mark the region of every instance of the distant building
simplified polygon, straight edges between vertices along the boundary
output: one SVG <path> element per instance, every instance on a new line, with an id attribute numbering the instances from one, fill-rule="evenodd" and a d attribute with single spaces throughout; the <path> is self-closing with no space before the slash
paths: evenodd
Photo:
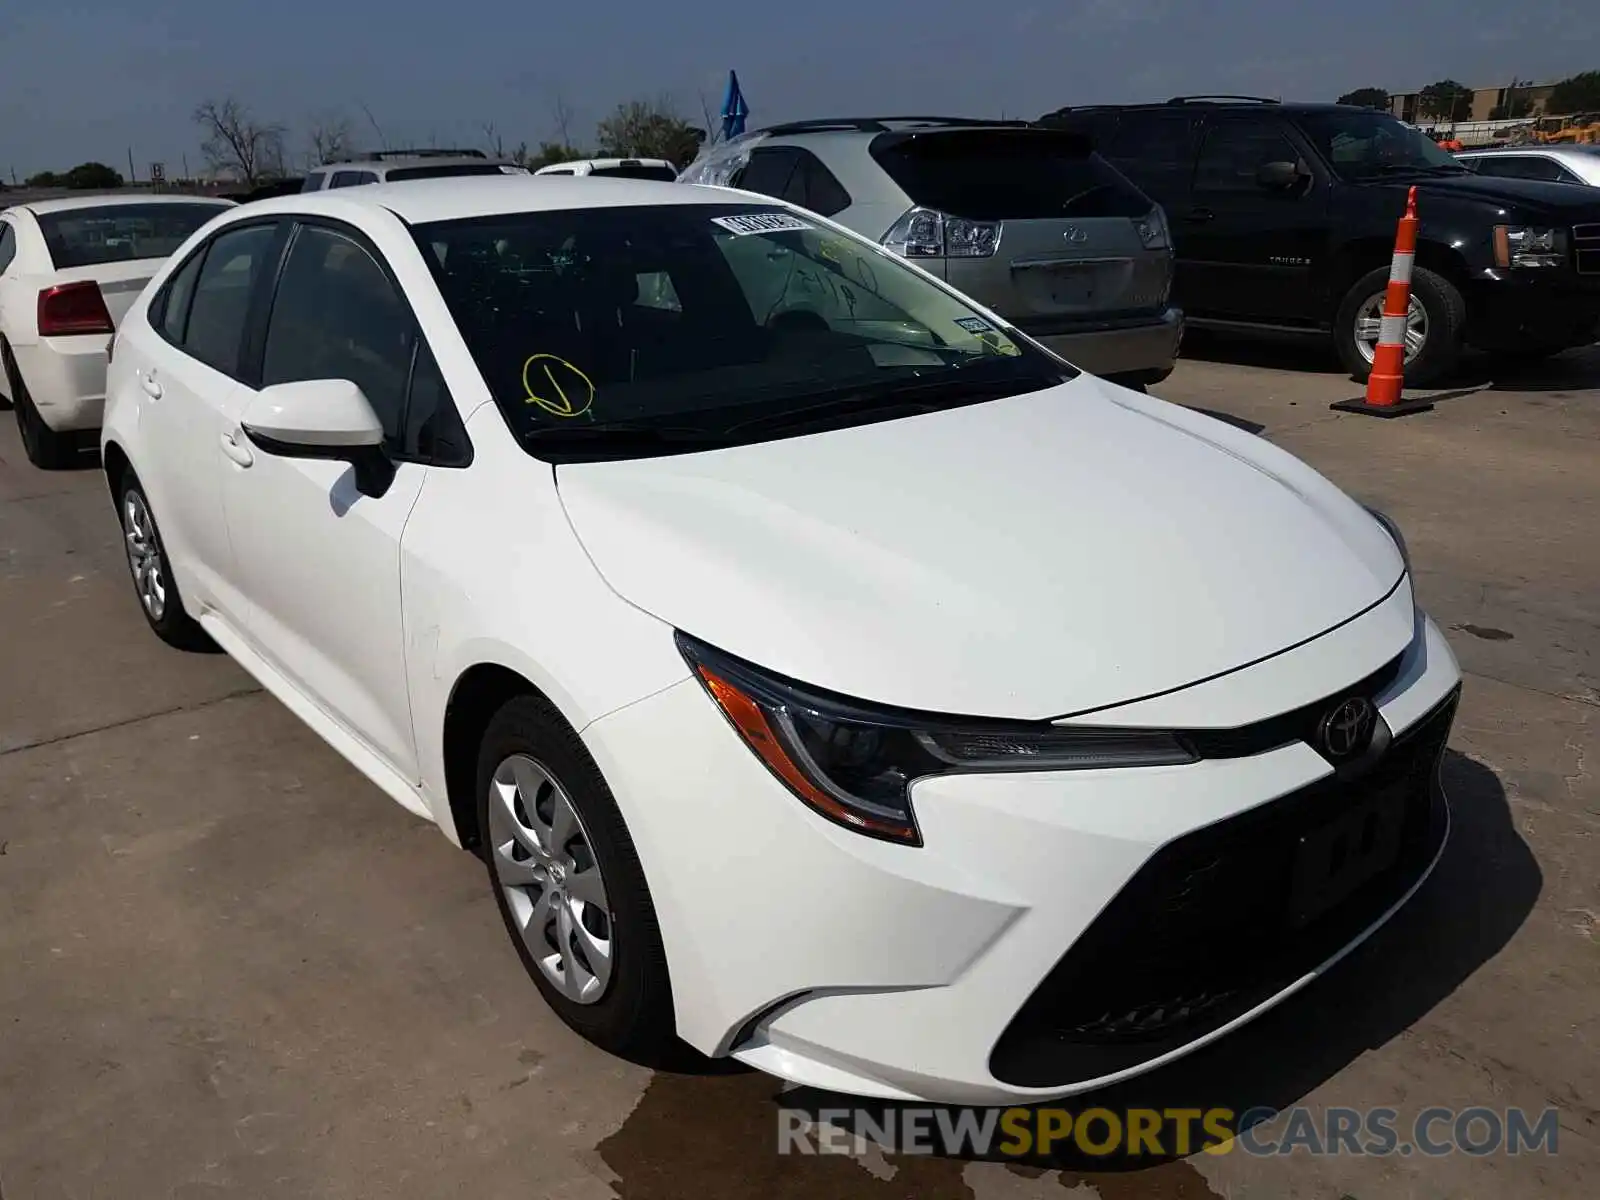
<path id="1" fill-rule="evenodd" d="M 1518 102 L 1527 101 L 1531 106 L 1528 116 L 1545 115 L 1546 106 L 1555 84 L 1519 83 L 1513 90 L 1506 87 L 1473 89 L 1470 109 L 1462 121 L 1488 121 L 1496 118 L 1492 114 L 1506 106 L 1508 93 Z M 1403 121 L 1412 124 L 1424 124 L 1443 119 L 1423 116 L 1419 108 L 1420 92 L 1396 93 L 1390 95 L 1389 111 Z"/>

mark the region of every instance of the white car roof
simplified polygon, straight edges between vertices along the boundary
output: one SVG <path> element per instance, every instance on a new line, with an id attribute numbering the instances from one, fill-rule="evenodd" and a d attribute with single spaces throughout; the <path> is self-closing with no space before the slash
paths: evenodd
<path id="1" fill-rule="evenodd" d="M 234 201 L 216 197 L 165 194 L 143 194 L 135 192 L 115 192 L 76 197 L 43 200 L 18 204 L 39 216 L 57 212 L 117 206 L 175 203 L 212 205 L 220 209 L 237 207 Z"/>
<path id="2" fill-rule="evenodd" d="M 300 213 L 347 217 L 357 210 L 386 209 L 411 224 L 526 212 L 611 207 L 738 203 L 729 190 L 663 181 L 571 176 L 509 176 L 456 177 L 374 184 L 325 192 L 310 192 L 256 201 L 248 206 L 251 214 Z M 777 201 L 751 196 L 750 200 L 780 207 Z"/>

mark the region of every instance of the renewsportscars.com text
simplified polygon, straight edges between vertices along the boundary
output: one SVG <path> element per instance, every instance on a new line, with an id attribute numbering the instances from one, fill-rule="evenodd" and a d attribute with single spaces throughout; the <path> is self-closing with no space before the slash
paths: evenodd
<path id="1" fill-rule="evenodd" d="M 1225 1108 L 1124 1109 L 1092 1108 L 1077 1113 L 1063 1108 L 960 1109 L 901 1107 L 892 1109 L 823 1108 L 813 1114 L 785 1108 L 779 1112 L 778 1149 L 779 1154 L 855 1154 L 869 1143 L 895 1153 L 975 1157 L 1045 1157 L 1063 1152 L 1098 1157 L 1183 1157 L 1200 1151 L 1207 1154 L 1405 1156 L 1556 1154 L 1559 1110 L 1427 1107 L 1406 1118 L 1394 1108 L 1250 1109 L 1240 1112 Z"/>

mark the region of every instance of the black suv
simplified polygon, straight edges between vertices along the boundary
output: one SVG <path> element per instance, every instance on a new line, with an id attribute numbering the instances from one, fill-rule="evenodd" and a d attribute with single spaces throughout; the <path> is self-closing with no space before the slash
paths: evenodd
<path id="1" fill-rule="evenodd" d="M 1517 358 L 1539 358 L 1600 338 L 1600 189 L 1474 174 L 1417 130 L 1382 112 L 1348 106 L 1286 103 L 1247 97 L 1179 97 L 1161 104 L 1065 108 L 1041 118 L 1039 124 L 1078 131 L 1168 212 L 1177 262 L 1173 296 L 1193 325 L 1332 335 L 1343 362 L 1360 379 L 1370 371 L 1396 230 L 1409 186 L 1416 185 L 1420 223 L 1408 334 L 1407 383 L 1426 384 L 1449 370 L 1465 345 Z"/>

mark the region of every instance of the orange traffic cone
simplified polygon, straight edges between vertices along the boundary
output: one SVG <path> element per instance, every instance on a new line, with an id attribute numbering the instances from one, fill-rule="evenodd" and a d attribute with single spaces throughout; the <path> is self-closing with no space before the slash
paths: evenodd
<path id="1" fill-rule="evenodd" d="M 1403 401 L 1402 393 L 1411 279 L 1419 223 L 1416 213 L 1416 187 L 1412 186 L 1408 193 L 1405 211 L 1398 223 L 1396 241 L 1372 370 L 1369 375 L 1365 398 L 1337 402 L 1330 407 L 1335 410 L 1386 417 L 1431 410 L 1432 402 L 1424 400 Z"/>

